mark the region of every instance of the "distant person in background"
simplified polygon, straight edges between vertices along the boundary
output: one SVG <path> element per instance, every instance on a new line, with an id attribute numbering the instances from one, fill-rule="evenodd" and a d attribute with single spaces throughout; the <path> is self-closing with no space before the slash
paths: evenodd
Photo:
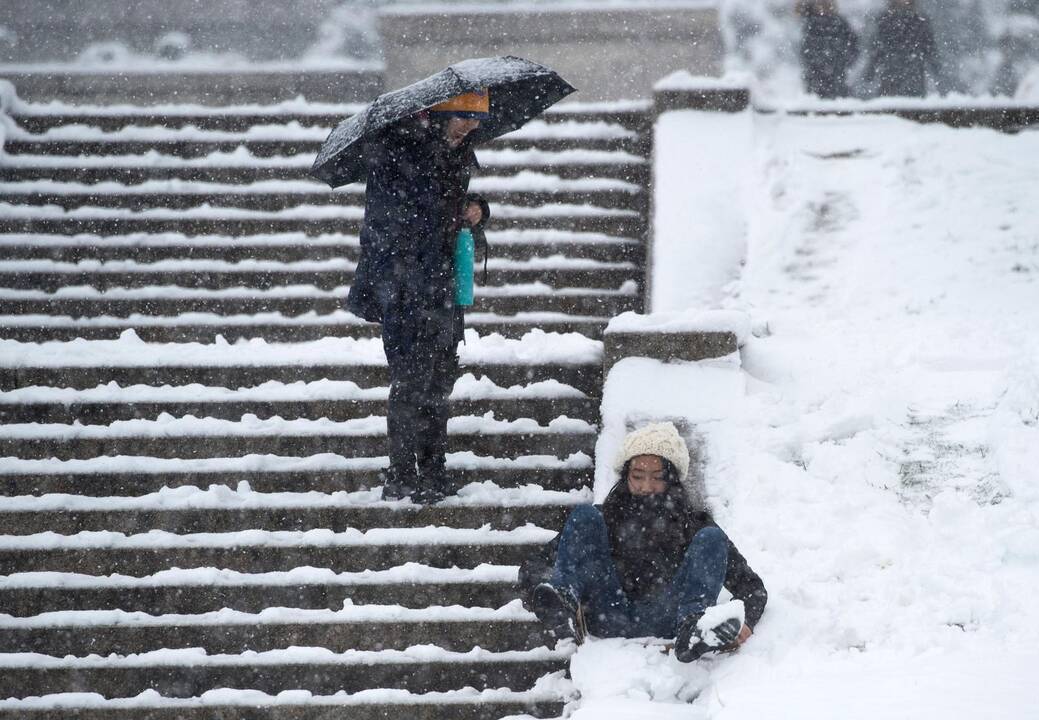
<path id="1" fill-rule="evenodd" d="M 839 14 L 834 0 L 802 0 L 797 7 L 802 18 L 803 30 L 801 49 L 802 73 L 806 92 L 825 99 L 844 97 L 850 95 L 847 83 L 848 71 L 858 55 L 858 38 L 846 20 Z"/>
<path id="2" fill-rule="evenodd" d="M 930 21 L 917 10 L 915 0 L 890 0 L 889 4 L 879 17 L 873 38 L 869 61 L 862 79 L 868 82 L 877 80 L 879 96 L 901 96 L 924 97 L 927 93 L 927 73 L 931 74 L 936 84 L 941 84 L 943 77 L 934 36 Z"/>

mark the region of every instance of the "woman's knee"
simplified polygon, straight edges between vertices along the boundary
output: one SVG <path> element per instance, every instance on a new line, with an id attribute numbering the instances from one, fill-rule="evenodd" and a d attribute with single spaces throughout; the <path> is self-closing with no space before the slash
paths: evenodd
<path id="1" fill-rule="evenodd" d="M 592 505 L 578 505 L 572 509 L 565 524 L 575 530 L 586 531 L 594 529 L 601 529 L 605 530 L 605 521 L 600 510 Z"/>
<path id="2" fill-rule="evenodd" d="M 721 555 L 724 560 L 727 560 L 728 552 L 728 546 L 727 537 L 721 529 L 715 526 L 708 526 L 699 530 L 693 538 L 690 544 L 690 549 L 697 548 L 702 552 Z"/>

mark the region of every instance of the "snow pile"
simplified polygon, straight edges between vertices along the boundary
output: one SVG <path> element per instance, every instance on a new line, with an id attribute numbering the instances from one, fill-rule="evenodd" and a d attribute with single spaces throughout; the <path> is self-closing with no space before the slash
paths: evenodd
<path id="1" fill-rule="evenodd" d="M 578 711 L 572 716 L 573 720 L 602 720 L 606 718 L 678 720 L 698 720 L 708 716 L 691 708 L 687 703 L 695 699 L 709 683 L 709 663 L 685 664 L 678 662 L 662 641 L 651 639 L 616 639 L 591 640 L 577 649 L 570 662 L 572 680 L 581 697 Z"/>
<path id="2" fill-rule="evenodd" d="M 1033 679 L 1039 667 L 1039 447 L 1039 244 L 1034 157 L 1039 156 L 1039 136 L 919 125 L 889 117 L 807 118 L 754 117 L 747 174 L 746 233 L 718 239 L 742 246 L 737 279 L 723 278 L 715 306 L 748 314 L 752 330 L 736 360 L 666 365 L 650 360 L 624 360 L 606 380 L 597 464 L 601 474 L 610 439 L 632 416 L 676 417 L 694 425 L 710 509 L 770 590 L 769 605 L 753 636 L 738 653 L 699 664 L 710 676 L 685 717 L 737 720 L 779 718 L 855 718 L 1029 717 L 1035 714 Z M 677 155 L 700 142 L 700 117 L 684 113 L 660 154 Z M 602 704 L 596 718 L 667 717 L 665 704 L 641 704 L 625 694 L 626 706 Z M 689 199 L 711 190 L 711 177 L 678 172 L 657 180 L 665 198 L 678 185 Z M 594 681 L 595 693 L 625 682 L 629 665 L 614 663 L 615 671 Z M 712 304 L 683 305 L 685 286 L 664 287 L 665 299 L 694 313 Z M 595 497 L 615 478 L 598 475 Z"/>

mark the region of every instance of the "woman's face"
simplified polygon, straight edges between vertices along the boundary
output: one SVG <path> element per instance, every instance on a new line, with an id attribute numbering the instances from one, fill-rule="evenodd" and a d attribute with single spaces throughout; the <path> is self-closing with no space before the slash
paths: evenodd
<path id="1" fill-rule="evenodd" d="M 632 495 L 645 496 L 663 493 L 667 487 L 664 471 L 663 460 L 659 455 L 641 455 L 631 458 L 627 479 L 627 486 Z"/>

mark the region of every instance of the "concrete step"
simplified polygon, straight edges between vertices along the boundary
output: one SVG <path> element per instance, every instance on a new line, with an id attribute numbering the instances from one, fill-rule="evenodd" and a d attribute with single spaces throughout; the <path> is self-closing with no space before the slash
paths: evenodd
<path id="1" fill-rule="evenodd" d="M 68 428 L 69 436 L 37 438 L 11 435 L 15 429 L 32 428 L 26 425 L 0 425 L 0 456 L 28 459 L 56 458 L 65 460 L 109 456 L 142 456 L 160 458 L 213 458 L 270 454 L 289 457 L 306 457 L 331 451 L 345 458 L 362 458 L 379 457 L 386 452 L 385 428 L 363 435 L 345 436 L 334 432 L 307 434 L 292 434 L 287 425 L 285 432 L 262 436 L 231 434 L 196 435 L 163 434 L 161 417 L 155 426 L 155 435 L 117 435 L 108 433 L 120 423 L 109 426 L 46 426 L 57 428 Z M 448 447 L 450 452 L 471 451 L 480 455 L 504 458 L 546 453 L 563 459 L 576 452 L 594 453 L 595 432 L 515 432 L 491 434 L 483 432 L 449 432 Z M 83 428 L 94 430 L 91 437 L 83 437 Z M 149 423 L 153 421 L 126 421 L 133 423 Z"/>
<path id="2" fill-rule="evenodd" d="M 295 112 L 288 112 L 272 107 L 267 110 L 245 111 L 241 107 L 209 108 L 204 112 L 191 111 L 165 112 L 149 111 L 148 107 L 138 106 L 131 112 L 121 113 L 110 108 L 94 108 L 81 107 L 67 113 L 21 114 L 16 111 L 12 116 L 16 123 L 28 132 L 38 134 L 50 129 L 70 125 L 86 125 L 110 132 L 131 126 L 177 128 L 194 127 L 203 130 L 234 132 L 243 132 L 255 126 L 296 123 L 304 127 L 334 127 L 358 111 L 364 103 L 333 108 L 316 106 Z M 567 111 L 564 105 L 552 108 L 538 118 L 549 125 L 557 123 L 606 122 L 642 133 L 651 129 L 650 108 L 624 111 L 616 110 L 584 112 Z"/>
<path id="3" fill-rule="evenodd" d="M 361 398 L 281 400 L 247 399 L 206 399 L 212 389 L 196 386 L 190 390 L 197 395 L 194 400 L 138 400 L 116 397 L 109 401 L 85 402 L 32 402 L 20 399 L 12 400 L 0 394 L 0 424 L 25 423 L 79 423 L 87 425 L 107 424 L 118 420 L 153 419 L 164 413 L 178 417 L 188 415 L 229 419 L 237 419 L 248 413 L 261 418 L 280 417 L 285 419 L 306 418 L 326 418 L 335 422 L 386 414 L 386 400 Z M 572 397 L 541 398 L 514 398 L 452 399 L 450 406 L 452 416 L 482 415 L 492 411 L 495 417 L 503 419 L 531 418 L 544 425 L 561 415 L 594 423 L 599 419 L 599 399 Z"/>
<path id="4" fill-rule="evenodd" d="M 224 262 L 317 262 L 334 259 L 357 262 L 360 251 L 358 237 L 337 233 L 321 236 L 308 236 L 298 231 L 274 236 L 187 236 L 175 233 L 154 235 L 145 234 L 102 237 L 95 235 L 0 235 L 0 251 L 7 260 L 49 260 L 63 262 L 132 260 L 139 264 L 175 260 L 218 260 Z M 502 233 L 494 231 L 488 232 L 489 254 L 491 258 L 524 261 L 537 258 L 558 257 L 606 262 L 634 262 L 641 254 L 641 242 L 635 239 L 587 233 L 566 233 L 553 230 Z"/>
<path id="5" fill-rule="evenodd" d="M 200 158 L 216 152 L 230 153 L 241 147 L 256 157 L 264 158 L 300 155 L 316 156 L 324 140 L 264 139 L 248 139 L 240 138 L 221 140 L 189 140 L 167 139 L 143 140 L 87 139 L 41 140 L 10 136 L 5 143 L 5 152 L 11 155 L 84 156 L 119 155 L 138 155 L 153 151 L 163 155 L 185 158 Z M 645 138 L 600 138 L 596 137 L 552 138 L 515 138 L 506 136 L 486 145 L 487 149 L 504 150 L 540 150 L 546 152 L 558 152 L 580 148 L 590 150 L 624 152 L 645 157 L 649 154 Z"/>
<path id="6" fill-rule="evenodd" d="M 318 206 L 364 207 L 364 196 L 360 193 L 331 192 L 326 190 L 305 193 L 283 192 L 236 192 L 232 191 L 204 192 L 125 192 L 101 190 L 85 190 L 77 192 L 52 192 L 40 191 L 18 192 L 0 191 L 0 203 L 24 206 L 52 206 L 72 210 L 79 208 L 105 208 L 122 209 L 137 212 L 153 209 L 189 209 L 205 205 L 214 207 L 272 211 L 292 209 L 302 204 Z M 643 194 L 619 191 L 572 191 L 544 192 L 517 190 L 513 191 L 492 191 L 481 192 L 491 204 L 492 215 L 497 202 L 522 207 L 537 207 L 551 203 L 586 204 L 598 207 L 629 209 L 644 213 L 648 208 L 648 200 Z"/>
<path id="7" fill-rule="evenodd" d="M 355 262 L 351 260 L 335 258 L 324 261 L 283 262 L 260 261 L 223 262 L 212 260 L 180 259 L 157 263 L 144 263 L 137 261 L 68 263 L 45 260 L 0 260 L 0 300 L 6 302 L 32 298 L 4 292 L 12 288 L 52 293 L 60 288 L 81 287 L 102 291 L 112 288 L 174 287 L 215 289 L 237 287 L 260 290 L 288 286 L 312 287 L 327 290 L 348 286 L 354 281 Z M 477 268 L 477 293 L 482 287 L 498 288 L 504 286 L 538 282 L 552 288 L 592 288 L 615 289 L 638 273 L 634 264 L 626 262 L 609 264 L 563 258 L 517 266 L 495 257 L 489 264 L 485 283 L 481 266 Z M 45 298 L 39 295 L 39 299 L 58 301 L 62 298 Z M 76 296 L 66 292 L 66 299 Z"/>
<path id="8" fill-rule="evenodd" d="M 378 613 L 379 608 L 347 608 L 343 612 L 280 610 L 284 619 L 272 621 L 261 615 L 218 614 L 200 615 L 152 616 L 139 623 L 138 617 L 118 612 L 109 625 L 91 621 L 99 612 L 79 613 L 87 624 L 77 625 L 68 617 L 38 627 L 31 618 L 4 622 L 0 627 L 0 647 L 6 653 L 36 653 L 53 656 L 124 655 L 145 653 L 161 649 L 203 648 L 207 654 L 238 654 L 249 651 L 261 652 L 291 647 L 317 647 L 338 653 L 357 651 L 403 650 L 416 645 L 432 645 L 456 652 L 465 652 L 477 647 L 493 652 L 529 650 L 545 645 L 550 639 L 542 630 L 543 625 L 532 617 L 520 618 L 527 613 L 483 608 L 438 610 L 446 619 L 437 619 L 438 608 L 411 613 L 389 606 L 381 619 L 364 620 L 366 615 Z M 221 622 L 221 616 L 236 618 Z"/>
<path id="9" fill-rule="evenodd" d="M 180 297 L 175 287 L 169 290 L 173 297 L 157 297 L 145 299 L 109 299 L 105 296 L 83 299 L 66 299 L 62 298 L 23 300 L 0 298 L 6 312 L 11 314 L 40 315 L 52 314 L 78 318 L 104 317 L 159 316 L 170 318 L 189 313 L 209 313 L 221 316 L 255 315 L 263 313 L 278 313 L 292 318 L 311 313 L 320 316 L 333 314 L 342 309 L 345 303 L 345 294 L 338 297 L 272 297 L 259 291 L 252 297 L 211 296 L 207 297 Z M 514 286 L 516 294 L 496 296 L 481 295 L 482 288 L 477 288 L 472 311 L 507 316 L 522 313 L 564 313 L 570 315 L 608 318 L 638 307 L 638 298 L 635 292 L 599 289 L 569 288 L 538 294 L 522 295 L 522 286 Z M 245 294 L 253 288 L 242 288 Z M 351 324 L 360 324 L 354 317 Z"/>
<path id="10" fill-rule="evenodd" d="M 241 236 L 271 233 L 302 232 L 311 236 L 333 233 L 359 234 L 362 218 L 320 218 L 271 216 L 255 217 L 203 217 L 187 211 L 166 217 L 84 215 L 54 216 L 46 214 L 16 213 L 0 207 L 0 233 L 25 233 L 71 235 L 86 233 L 101 235 L 114 235 L 126 233 L 182 233 L 188 235 L 214 235 Z M 645 222 L 635 213 L 629 216 L 594 214 L 576 216 L 569 207 L 563 207 L 557 214 L 523 217 L 496 217 L 493 221 L 496 230 L 554 230 L 599 233 L 616 237 L 640 238 L 645 230 Z"/>
<path id="11" fill-rule="evenodd" d="M 133 329 L 139 338 L 146 342 L 166 343 L 177 342 L 213 343 L 217 335 L 232 343 L 240 339 L 262 338 L 270 342 L 312 341 L 330 337 L 370 338 L 380 336 L 380 325 L 335 321 L 336 315 L 326 316 L 329 320 L 306 314 L 306 325 L 299 319 L 270 313 L 260 316 L 221 316 L 192 314 L 172 317 L 90 318 L 77 319 L 58 316 L 0 316 L 0 338 L 25 342 L 71 341 L 79 338 L 97 340 L 117 340 L 126 329 Z M 600 339 L 609 318 L 551 313 L 522 313 L 513 317 L 482 313 L 471 313 L 466 319 L 466 327 L 477 329 L 483 335 L 495 333 L 507 338 L 518 339 L 535 329 L 561 333 L 577 333 L 593 339 Z"/>
<path id="12" fill-rule="evenodd" d="M 500 607 L 520 597 L 515 568 L 483 567 L 476 571 L 448 570 L 411 566 L 384 572 L 342 573 L 309 570 L 305 573 L 240 574 L 230 570 L 172 571 L 141 577 L 40 573 L 8 574 L 0 585 L 0 605 L 9 616 L 22 617 L 71 610 L 119 610 L 161 615 L 215 612 L 226 609 L 257 614 L 270 607 L 341 610 L 346 602 L 353 605 L 395 605 L 416 609 L 434 606 Z"/>
<path id="13" fill-rule="evenodd" d="M 354 382 L 363 387 L 384 387 L 388 385 L 388 372 L 385 365 L 340 364 L 208 366 L 185 363 L 181 365 L 145 366 L 75 366 L 32 367 L 24 365 L 4 367 L 0 375 L 0 390 L 34 386 L 67 387 L 85 389 L 112 382 L 122 386 L 141 384 L 156 386 L 198 384 L 220 387 L 250 387 L 269 381 L 288 383 L 300 381 L 311 382 L 323 379 Z M 504 387 L 552 379 L 573 387 L 592 397 L 597 397 L 601 391 L 602 368 L 599 363 L 577 363 L 569 364 L 544 362 L 527 365 L 480 363 L 462 365 L 462 371 L 489 377 L 495 384 Z M 57 344 L 54 351 L 61 352 L 65 349 Z M 69 353 L 76 349 L 74 345 L 68 348 Z"/>
<path id="14" fill-rule="evenodd" d="M 350 492 L 382 487 L 380 473 L 387 461 L 351 466 L 336 456 L 324 456 L 302 460 L 275 456 L 226 458 L 222 463 L 133 457 L 116 460 L 109 458 L 82 461 L 22 462 L 12 459 L 5 460 L 6 472 L 0 473 L 0 496 L 17 496 L 55 494 L 74 494 L 87 497 L 138 496 L 183 486 L 208 487 L 213 484 L 234 487 L 247 481 L 254 492 L 268 493 L 291 492 Z M 493 482 L 501 488 L 535 484 L 549 491 L 567 491 L 590 485 L 593 479 L 590 455 L 577 455 L 570 459 L 523 458 L 511 464 L 480 467 L 462 466 L 448 457 L 448 472 L 458 485 Z"/>
<path id="15" fill-rule="evenodd" d="M 110 706 L 71 706 L 62 701 L 59 709 L 35 709 L 30 706 L 12 705 L 9 710 L 0 704 L 0 720 L 338 720 L 346 716 L 353 720 L 440 720 L 446 716 L 456 720 L 499 720 L 503 718 L 545 718 L 560 720 L 564 706 L 564 699 L 548 699 L 543 692 L 531 700 L 526 693 L 504 693 L 496 691 L 489 697 L 464 697 L 447 705 L 440 694 L 428 700 L 419 696 L 405 703 L 350 702 L 337 697 L 324 702 L 318 700 L 305 704 L 290 704 L 280 700 L 267 705 L 218 705 L 210 703 L 201 704 L 188 701 L 181 705 L 140 706 L 126 707 L 113 702 Z"/>
<path id="16" fill-rule="evenodd" d="M 125 155 L 118 158 L 119 165 L 98 163 L 83 167 L 81 158 L 70 158 L 66 164 L 30 164 L 31 155 L 24 155 L 15 159 L 18 165 L 5 165 L 4 176 L 7 182 L 40 180 L 44 179 L 91 184 L 104 181 L 112 181 L 130 185 L 153 180 L 171 180 L 240 184 L 269 180 L 299 180 L 308 178 L 309 165 L 290 159 L 281 164 L 253 165 L 244 164 L 234 165 L 227 161 L 223 165 L 199 166 L 176 164 L 174 157 L 160 159 L 161 164 L 147 165 L 129 165 Z M 545 172 L 567 179 L 600 178 L 621 180 L 645 187 L 649 184 L 650 172 L 648 162 L 570 163 L 503 163 L 485 164 L 481 161 L 482 173 L 493 173 L 499 176 L 509 176 L 524 172 Z M 54 156 L 41 156 L 50 159 Z"/>
<path id="17" fill-rule="evenodd" d="M 105 531 L 129 534 L 159 530 L 182 533 L 223 533 L 247 528 L 274 531 L 305 531 L 319 528 L 342 533 L 352 528 L 363 531 L 381 527 L 420 527 L 435 525 L 463 528 L 478 528 L 486 525 L 496 529 L 512 529 L 529 523 L 559 531 L 570 509 L 570 505 L 449 505 L 425 507 L 410 503 L 358 502 L 354 505 L 294 506 L 289 498 L 280 506 L 245 509 L 214 507 L 175 509 L 152 507 L 129 498 L 102 498 L 103 501 L 126 509 L 82 509 L 86 502 L 76 496 L 61 498 L 65 506 L 58 509 L 0 510 L 0 524 L 6 535 L 28 535 L 50 531 L 67 535 L 83 531 Z M 45 508 L 58 504 L 44 497 L 35 506 Z M 234 498 L 237 494 L 228 487 L 225 494 Z M 166 492 L 155 497 L 166 498 L 176 494 Z"/>
<path id="18" fill-rule="evenodd" d="M 243 533 L 168 536 L 174 544 L 167 546 L 135 546 L 129 542 L 135 538 L 154 544 L 160 531 L 128 536 L 126 542 L 114 545 L 122 536 L 109 533 L 59 536 L 65 546 L 55 546 L 49 533 L 39 536 L 0 536 L 0 565 L 7 573 L 44 572 L 145 575 L 175 568 L 220 568 L 251 573 L 286 571 L 303 567 L 326 569 L 336 572 L 360 572 L 366 570 L 383 570 L 407 563 L 415 563 L 443 568 L 474 568 L 482 564 L 519 565 L 537 547 L 550 540 L 554 533 L 528 526 L 510 531 L 464 530 L 444 527 L 407 529 L 395 528 L 358 534 L 354 532 L 344 534 L 351 543 L 347 545 L 327 544 L 333 536 L 325 531 L 296 532 L 248 531 L 245 535 L 250 544 L 220 546 L 195 544 L 203 542 L 228 543 Z M 374 533 L 397 544 L 370 544 L 367 538 Z M 36 539 L 42 537 L 49 542 L 42 548 Z M 431 544 L 432 533 L 438 534 L 438 542 Z"/>
<path id="19" fill-rule="evenodd" d="M 285 662 L 274 659 L 257 662 L 249 656 L 215 656 L 208 662 L 195 658 L 199 654 L 180 650 L 181 660 L 152 665 L 139 664 L 138 658 L 104 661 L 81 659 L 52 660 L 49 667 L 35 667 L 27 656 L 25 665 L 6 667 L 0 678 L 0 697 L 25 697 L 76 691 L 86 688 L 105 697 L 135 696 L 149 689 L 168 697 L 193 697 L 216 688 L 246 688 L 272 694 L 288 690 L 306 690 L 316 694 L 352 693 L 377 688 L 405 690 L 415 693 L 440 692 L 469 687 L 480 689 L 507 687 L 520 690 L 531 688 L 539 677 L 566 668 L 566 654 L 544 650 L 495 654 L 481 651 L 466 655 L 437 651 L 440 661 L 430 659 L 417 649 L 404 661 L 405 653 L 382 651 L 382 661 L 372 652 L 349 652 L 339 655 L 328 655 L 318 649 L 318 661 L 293 660 L 306 657 L 306 652 L 284 653 Z"/>

